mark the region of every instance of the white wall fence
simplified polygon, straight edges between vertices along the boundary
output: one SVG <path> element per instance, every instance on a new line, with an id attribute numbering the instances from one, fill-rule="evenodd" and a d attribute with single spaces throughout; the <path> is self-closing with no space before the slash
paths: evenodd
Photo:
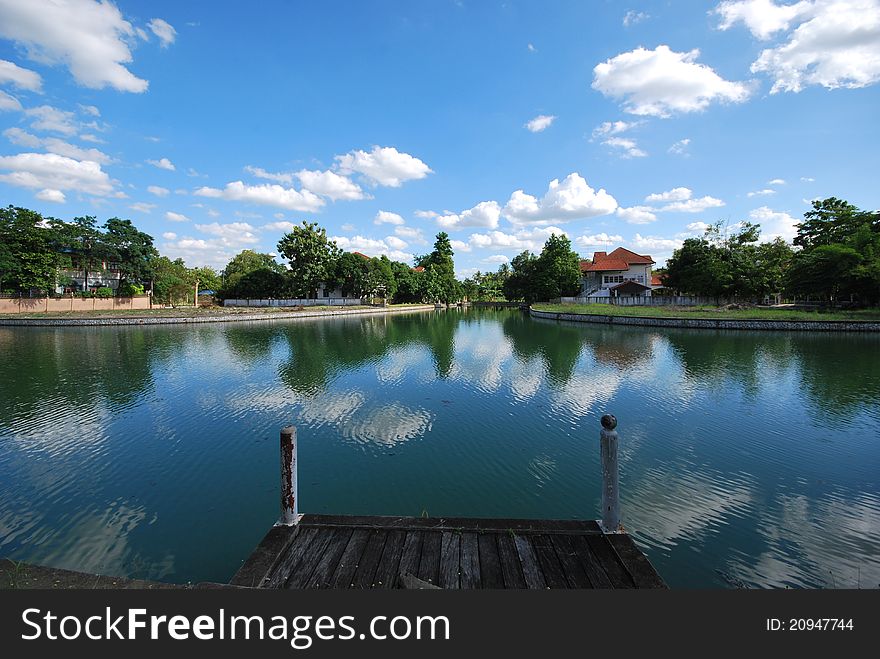
<path id="1" fill-rule="evenodd" d="M 639 296 L 607 297 L 560 297 L 560 304 L 609 304 L 621 306 L 683 306 L 714 305 L 719 302 L 715 298 L 691 296 Z"/>
<path id="2" fill-rule="evenodd" d="M 358 298 L 319 298 L 315 299 L 225 299 L 222 306 L 229 307 L 284 307 L 307 306 L 355 306 L 363 304 L 362 300 Z"/>

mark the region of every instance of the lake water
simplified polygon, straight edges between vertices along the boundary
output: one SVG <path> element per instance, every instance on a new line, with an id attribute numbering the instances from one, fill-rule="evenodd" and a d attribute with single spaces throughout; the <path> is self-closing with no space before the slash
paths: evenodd
<path id="1" fill-rule="evenodd" d="M 880 335 L 685 330 L 596 326 L 532 319 L 518 311 L 469 309 L 382 316 L 165 327 L 0 328 L 0 556 L 78 570 L 179 582 L 229 579 L 278 516 L 278 430 L 291 422 L 299 428 L 299 510 L 317 513 L 596 519 L 599 515 L 599 416 L 610 411 L 620 420 L 622 521 L 672 587 L 877 587 L 880 582 Z"/>

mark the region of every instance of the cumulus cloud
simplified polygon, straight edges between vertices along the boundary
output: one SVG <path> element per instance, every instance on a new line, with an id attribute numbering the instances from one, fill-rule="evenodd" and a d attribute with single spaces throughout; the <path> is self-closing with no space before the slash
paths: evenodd
<path id="1" fill-rule="evenodd" d="M 651 51 L 641 47 L 632 51 L 620 54 L 595 66 L 592 87 L 606 96 L 623 100 L 623 109 L 631 114 L 662 117 L 668 117 L 675 113 L 686 113 L 704 110 L 711 102 L 744 102 L 750 95 L 749 86 L 743 83 L 724 80 L 711 67 L 695 62 L 699 56 L 699 49 L 681 53 L 673 51 L 666 45 L 661 45 Z"/>
<path id="2" fill-rule="evenodd" d="M 567 236 L 566 232 L 561 228 L 551 226 L 547 227 L 537 227 L 530 229 L 522 229 L 513 233 L 507 233 L 497 230 L 484 233 L 471 234 L 467 243 L 473 248 L 480 249 L 501 249 L 521 251 L 526 250 L 539 252 L 548 238 L 553 234 Z"/>
<path id="3" fill-rule="evenodd" d="M 700 234 L 704 233 L 706 229 L 708 229 L 710 225 L 706 223 L 701 221 L 690 223 L 685 227 L 688 231 L 700 233 Z"/>
<path id="4" fill-rule="evenodd" d="M 396 226 L 393 231 L 396 235 L 406 239 L 411 243 L 419 245 L 428 245 L 427 241 L 424 236 L 422 230 L 417 228 L 402 226 Z"/>
<path id="5" fill-rule="evenodd" d="M 11 84 L 18 88 L 36 92 L 41 92 L 42 80 L 39 74 L 31 70 L 23 68 L 10 61 L 4 60 L 0 60 L 0 84 Z"/>
<path id="6" fill-rule="evenodd" d="M 82 161 L 88 160 L 102 164 L 108 164 L 113 161 L 109 156 L 94 148 L 85 149 L 56 138 L 41 138 L 31 134 L 17 127 L 12 127 L 5 130 L 3 134 L 11 143 L 29 148 L 42 148 L 49 152 Z"/>
<path id="7" fill-rule="evenodd" d="M 503 209 L 504 216 L 514 225 L 546 225 L 611 214 L 617 209 L 617 201 L 602 188 L 597 193 L 588 185 L 586 180 L 577 173 L 571 173 L 561 182 L 557 179 L 551 181 L 543 198 L 539 199 L 520 190 L 514 192 Z"/>
<path id="8" fill-rule="evenodd" d="M 416 210 L 414 214 L 417 217 L 424 219 L 431 219 L 435 218 L 439 216 L 439 214 L 433 211 L 427 210 Z"/>
<path id="9" fill-rule="evenodd" d="M 23 109 L 19 100 L 13 96 L 1 90 L 0 91 L 0 111 L 20 111 Z"/>
<path id="10" fill-rule="evenodd" d="M 494 254 L 496 255 L 491 255 L 482 260 L 483 262 L 491 265 L 499 265 L 510 262 L 510 260 L 507 256 L 500 254 Z"/>
<path id="11" fill-rule="evenodd" d="M 170 191 L 166 188 L 159 186 L 151 185 L 147 187 L 147 191 L 152 194 L 159 197 L 164 197 L 168 195 Z"/>
<path id="12" fill-rule="evenodd" d="M 395 236 L 387 236 L 384 240 L 387 245 L 394 250 L 402 250 L 408 248 L 408 243 L 405 241 Z"/>
<path id="13" fill-rule="evenodd" d="M 776 190 L 768 188 L 755 191 L 751 191 L 747 193 L 747 197 L 761 196 L 772 195 L 776 193 Z"/>
<path id="14" fill-rule="evenodd" d="M 169 211 L 165 213 L 165 217 L 168 221 L 177 222 L 185 222 L 190 221 L 188 217 L 182 214 L 173 211 Z"/>
<path id="15" fill-rule="evenodd" d="M 271 223 L 266 224 L 261 227 L 265 230 L 276 231 L 290 232 L 294 228 L 295 224 L 291 222 L 282 220 Z"/>
<path id="16" fill-rule="evenodd" d="M 643 121 L 626 122 L 621 120 L 612 122 L 606 121 L 595 128 L 592 132 L 592 138 L 595 139 L 611 136 L 618 135 L 641 125 Z"/>
<path id="17" fill-rule="evenodd" d="M 357 235 L 352 237 L 340 236 L 334 236 L 329 239 L 335 242 L 340 248 L 346 251 L 356 251 L 372 257 L 385 255 L 392 260 L 408 263 L 412 261 L 415 255 L 403 251 L 389 244 L 388 239 L 382 240 Z"/>
<path id="18" fill-rule="evenodd" d="M 523 126 L 529 130 L 529 131 L 534 133 L 541 132 L 550 127 L 557 117 L 553 115 L 539 115 L 529 121 Z"/>
<path id="19" fill-rule="evenodd" d="M 678 187 L 661 193 L 652 193 L 645 198 L 645 201 L 650 203 L 657 202 L 684 201 L 691 198 L 693 193 L 689 188 L 683 187 Z"/>
<path id="20" fill-rule="evenodd" d="M 304 189 L 319 195 L 325 196 L 334 201 L 339 200 L 357 200 L 371 198 L 356 184 L 347 177 L 328 170 L 324 171 L 301 170 L 295 174 Z"/>
<path id="21" fill-rule="evenodd" d="M 421 160 L 409 154 L 400 152 L 395 147 L 384 147 L 374 146 L 370 152 L 355 150 L 347 154 L 335 157 L 339 172 L 344 175 L 358 173 L 374 184 L 389 187 L 399 187 L 406 181 L 424 178 L 433 171 Z"/>
<path id="22" fill-rule="evenodd" d="M 258 178 L 275 181 L 276 182 L 290 185 L 293 181 L 294 173 L 282 172 L 275 173 L 269 172 L 262 168 L 248 165 L 243 168 L 247 172 Z"/>
<path id="23" fill-rule="evenodd" d="M 213 235 L 226 240 L 229 245 L 246 244 L 253 244 L 259 241 L 254 228 L 251 224 L 244 222 L 235 222 L 223 224 L 215 222 L 207 224 L 196 224 L 194 225 L 197 230 L 210 235 Z"/>
<path id="24" fill-rule="evenodd" d="M 674 144 L 669 147 L 668 152 L 674 155 L 686 156 L 690 154 L 688 154 L 688 149 L 690 142 L 690 138 L 684 138 L 674 143 Z"/>
<path id="25" fill-rule="evenodd" d="M 637 142 L 633 139 L 620 137 L 612 137 L 603 141 L 602 144 L 609 146 L 616 150 L 621 156 L 625 158 L 646 157 L 648 154 L 637 146 Z"/>
<path id="26" fill-rule="evenodd" d="M 628 10 L 624 16 L 622 21 L 624 26 L 628 27 L 643 21 L 650 17 L 647 13 L 643 12 L 639 12 L 634 10 Z"/>
<path id="27" fill-rule="evenodd" d="M 647 224 L 656 221 L 657 217 L 654 213 L 653 208 L 646 206 L 634 206 L 628 208 L 618 207 L 616 214 L 624 221 L 630 224 Z"/>
<path id="28" fill-rule="evenodd" d="M 784 42 L 764 50 L 751 66 L 752 73 L 766 73 L 774 79 L 771 94 L 782 91 L 799 92 L 809 85 L 820 85 L 829 89 L 865 87 L 880 82 L 880 3 L 876 0 L 827 0 L 820 2 L 801 1 L 790 5 L 779 5 L 771 0 L 722 1 L 714 10 L 720 17 L 719 29 L 726 30 L 741 22 L 759 39 L 766 40 L 778 32 L 785 31 Z"/>
<path id="29" fill-rule="evenodd" d="M 721 200 L 710 196 L 706 196 L 699 198 L 693 198 L 693 192 L 689 188 L 683 187 L 677 187 L 665 192 L 649 194 L 644 201 L 651 203 L 657 203 L 670 202 L 663 206 L 653 210 L 660 211 L 698 213 L 710 208 L 724 206 L 725 202 Z"/>
<path id="30" fill-rule="evenodd" d="M 177 234 L 173 232 L 164 232 L 162 235 L 163 239 L 168 240 L 174 240 L 177 238 Z"/>
<path id="31" fill-rule="evenodd" d="M 671 239 L 650 236 L 644 237 L 637 233 L 629 243 L 637 253 L 644 254 L 654 252 L 669 254 L 682 246 L 684 240 L 678 239 Z"/>
<path id="32" fill-rule="evenodd" d="M 137 202 L 128 207 L 132 210 L 148 214 L 156 207 L 156 204 L 147 203 L 143 202 Z"/>
<path id="33" fill-rule="evenodd" d="M 99 163 L 92 161 L 80 161 L 53 153 L 21 153 L 13 156 L 0 156 L 0 170 L 10 170 L 10 173 L 0 175 L 0 181 L 16 186 L 33 189 L 62 191 L 71 190 L 100 197 L 114 194 L 113 183 L 107 173 L 102 170 Z"/>
<path id="34" fill-rule="evenodd" d="M 776 186 L 781 185 L 785 185 L 786 181 L 780 178 L 776 178 L 769 181 L 768 181 L 767 185 L 774 185 Z"/>
<path id="35" fill-rule="evenodd" d="M 493 201 L 485 201 L 479 203 L 473 207 L 457 214 L 451 213 L 436 217 L 437 224 L 442 228 L 452 230 L 469 227 L 493 228 L 497 227 L 501 212 L 501 208 L 497 202 Z"/>
<path id="36" fill-rule="evenodd" d="M 240 181 L 229 182 L 223 189 L 207 187 L 198 188 L 194 193 L 198 196 L 226 199 L 224 200 L 247 202 L 303 212 L 312 212 L 321 208 L 325 203 L 319 196 L 307 190 L 300 191 L 274 184 L 248 185 Z"/>
<path id="37" fill-rule="evenodd" d="M 762 240 L 770 240 L 774 238 L 779 237 L 788 242 L 791 242 L 797 234 L 797 225 L 800 221 L 789 214 L 785 212 L 775 211 L 765 205 L 750 212 L 749 217 L 752 222 L 757 223 L 761 225 Z"/>
<path id="38" fill-rule="evenodd" d="M 49 189 L 43 189 L 35 195 L 35 198 L 44 201 L 59 203 L 64 203 L 66 200 L 64 193 L 59 190 Z"/>
<path id="39" fill-rule="evenodd" d="M 174 27 L 164 20 L 159 18 L 152 18 L 148 25 L 149 29 L 159 38 L 161 47 L 166 48 L 175 41 L 177 33 Z"/>
<path id="40" fill-rule="evenodd" d="M 158 160 L 147 160 L 146 162 L 158 168 L 171 171 L 175 171 L 176 169 L 175 165 L 167 158 L 164 157 Z"/>
<path id="41" fill-rule="evenodd" d="M 84 114 L 94 117 L 101 117 L 100 109 L 93 105 L 78 104 L 80 111 Z"/>
<path id="42" fill-rule="evenodd" d="M 51 106 L 45 105 L 25 110 L 25 115 L 33 119 L 31 127 L 37 130 L 60 133 L 66 135 L 74 135 L 77 131 L 77 126 L 74 120 L 74 113 L 67 111 L 60 110 Z"/>
<path id="43" fill-rule="evenodd" d="M 591 248 L 611 245 L 612 244 L 618 244 L 623 241 L 623 237 L 620 235 L 610 235 L 604 232 L 598 234 L 578 236 L 573 242 L 578 246 L 586 248 Z"/>
<path id="44" fill-rule="evenodd" d="M 12 0 L 0 0 L 0 36 L 19 44 L 29 59 L 45 64 L 66 65 L 76 81 L 86 87 L 98 89 L 110 86 L 118 90 L 138 93 L 146 91 L 149 82 L 134 75 L 126 66 L 133 58 L 128 44 L 136 34 L 135 28 L 124 18 L 115 3 L 90 0 L 68 0 L 61 2 L 50 0 L 30 0 L 23 2 Z"/>
<path id="45" fill-rule="evenodd" d="M 378 225 L 382 224 L 403 225 L 405 222 L 403 218 L 398 214 L 391 212 L 380 210 L 375 217 L 374 224 Z"/>

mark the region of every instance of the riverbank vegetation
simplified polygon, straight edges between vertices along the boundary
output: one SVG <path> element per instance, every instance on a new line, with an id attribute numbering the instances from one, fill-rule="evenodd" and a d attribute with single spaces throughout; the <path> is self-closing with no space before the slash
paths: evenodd
<path id="1" fill-rule="evenodd" d="M 536 310 L 556 313 L 589 314 L 611 316 L 627 316 L 743 320 L 840 321 L 860 320 L 865 321 L 880 321 L 880 308 L 841 310 L 830 310 L 824 309 L 808 310 L 785 308 L 736 308 L 712 306 L 621 306 L 609 304 L 535 304 L 531 307 Z"/>

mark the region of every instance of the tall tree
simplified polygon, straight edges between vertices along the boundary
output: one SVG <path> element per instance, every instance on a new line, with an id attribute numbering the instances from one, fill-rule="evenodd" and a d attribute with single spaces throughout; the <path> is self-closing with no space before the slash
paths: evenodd
<path id="1" fill-rule="evenodd" d="M 285 268 L 274 259 L 271 255 L 250 250 L 244 250 L 234 257 L 230 261 L 225 267 L 221 274 L 222 285 L 220 287 L 220 295 L 227 298 L 246 297 L 263 297 L 263 295 L 251 295 L 245 294 L 254 288 L 253 282 L 239 290 L 239 282 L 246 276 L 256 271 L 266 270 L 282 276 L 285 272 Z M 268 278 L 264 275 L 263 280 Z"/>
<path id="2" fill-rule="evenodd" d="M 575 295 L 580 288 L 580 279 L 581 275 L 578 254 L 571 249 L 571 243 L 567 236 L 551 234 L 544 246 L 540 255 L 536 261 L 532 275 L 532 298 L 544 301 L 565 296 Z"/>
<path id="3" fill-rule="evenodd" d="M 120 287 L 127 282 L 136 284 L 150 279 L 152 272 L 152 263 L 159 255 L 154 246 L 152 236 L 140 231 L 127 219 L 114 218 L 107 219 L 104 225 L 105 233 L 103 237 L 104 246 L 104 256 L 118 263 L 120 274 Z"/>
<path id="4" fill-rule="evenodd" d="M 440 231 L 436 236 L 433 252 L 416 258 L 416 265 L 425 268 L 430 283 L 425 289 L 428 299 L 449 303 L 460 298 L 459 286 L 455 276 L 453 258 L 454 254 L 448 234 Z"/>
<path id="5" fill-rule="evenodd" d="M 308 223 L 304 220 L 301 226 L 295 226 L 292 231 L 284 235 L 278 243 L 278 251 L 289 261 L 290 267 L 289 279 L 295 294 L 313 298 L 317 297 L 317 288 L 332 276 L 332 264 L 338 258 L 341 251 L 333 241 L 328 240 L 325 229 L 319 227 L 317 223 Z"/>

